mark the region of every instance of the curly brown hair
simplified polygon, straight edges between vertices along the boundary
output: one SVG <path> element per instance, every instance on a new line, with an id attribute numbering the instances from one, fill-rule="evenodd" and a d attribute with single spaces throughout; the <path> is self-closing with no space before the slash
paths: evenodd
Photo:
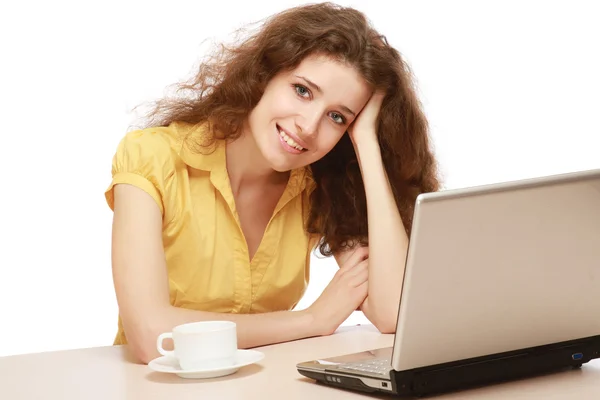
<path id="1" fill-rule="evenodd" d="M 178 85 L 178 93 L 187 92 L 184 96 L 165 98 L 157 102 L 149 116 L 148 126 L 166 126 L 175 120 L 193 124 L 209 122 L 218 139 L 234 139 L 240 136 L 244 121 L 260 99 L 266 85 L 278 73 L 295 68 L 308 55 L 323 54 L 355 68 L 373 89 L 384 90 L 386 94 L 380 112 L 378 134 L 385 169 L 406 230 L 410 235 L 415 199 L 421 193 L 439 190 L 436 163 L 430 147 L 428 124 L 416 95 L 410 69 L 397 50 L 388 44 L 386 38 L 373 29 L 364 14 L 356 10 L 330 3 L 322 3 L 291 8 L 268 18 L 259 30 L 234 47 L 222 45 L 202 63 L 192 80 Z M 323 237 L 319 249 L 322 254 L 329 255 L 342 248 L 357 244 L 368 245 L 368 233 L 366 195 L 356 155 L 350 138 L 346 133 L 331 152 L 310 166 L 316 186 L 311 194 L 310 211 L 306 231 Z"/>

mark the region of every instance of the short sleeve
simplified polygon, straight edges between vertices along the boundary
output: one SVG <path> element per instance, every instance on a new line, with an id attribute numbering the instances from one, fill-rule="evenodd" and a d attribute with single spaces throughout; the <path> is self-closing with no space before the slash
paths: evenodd
<path id="1" fill-rule="evenodd" d="M 166 193 L 174 176 L 175 168 L 174 155 L 168 139 L 161 132 L 148 129 L 128 132 L 118 145 L 117 149 L 112 161 L 112 180 L 105 192 L 105 198 L 110 208 L 114 211 L 114 186 L 118 184 L 128 184 L 138 187 L 150 195 L 160 208 L 161 213 L 164 218 Z"/>

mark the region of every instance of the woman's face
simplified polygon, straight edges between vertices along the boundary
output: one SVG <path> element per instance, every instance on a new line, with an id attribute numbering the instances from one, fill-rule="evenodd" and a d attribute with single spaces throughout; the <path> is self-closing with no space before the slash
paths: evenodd
<path id="1" fill-rule="evenodd" d="M 249 129 L 260 151 L 269 164 L 274 170 L 283 172 L 308 165 L 322 158 L 335 146 L 370 98 L 371 90 L 367 84 L 353 68 L 323 56 L 313 56 L 305 59 L 296 69 L 280 73 L 269 82 L 261 99 L 249 116 Z"/>

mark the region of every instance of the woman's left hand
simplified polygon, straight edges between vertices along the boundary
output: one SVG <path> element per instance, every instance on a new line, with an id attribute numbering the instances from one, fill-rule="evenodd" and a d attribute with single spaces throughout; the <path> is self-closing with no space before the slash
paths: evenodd
<path id="1" fill-rule="evenodd" d="M 385 92 L 375 92 L 371 97 L 359 114 L 348 129 L 348 133 L 355 147 L 356 148 L 362 140 L 377 139 L 377 134 L 378 118 L 382 103 L 385 96 Z"/>

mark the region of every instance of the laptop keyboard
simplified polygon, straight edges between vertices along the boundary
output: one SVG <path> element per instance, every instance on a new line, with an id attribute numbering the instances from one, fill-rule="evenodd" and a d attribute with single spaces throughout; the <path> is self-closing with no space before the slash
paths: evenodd
<path id="1" fill-rule="evenodd" d="M 359 362 L 345 363 L 337 365 L 340 368 L 361 372 L 373 373 L 378 374 L 385 375 L 389 375 L 389 371 L 392 369 L 390 359 L 373 359 Z"/>

